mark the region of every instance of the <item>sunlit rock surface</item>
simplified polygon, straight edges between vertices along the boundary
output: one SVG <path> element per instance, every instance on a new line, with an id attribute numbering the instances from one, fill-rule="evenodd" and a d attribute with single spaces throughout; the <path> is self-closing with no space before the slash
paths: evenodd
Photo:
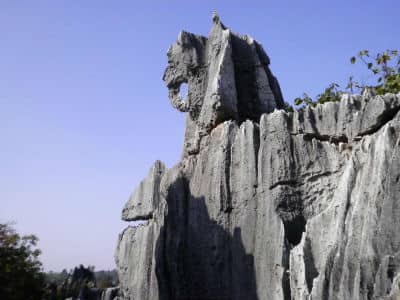
<path id="1" fill-rule="evenodd" d="M 168 65 L 164 76 L 172 105 L 187 114 L 187 125 L 182 160 L 169 170 L 159 161 L 152 167 L 148 176 L 135 191 L 123 210 L 123 220 L 141 220 L 146 222 L 138 227 L 128 227 L 120 236 L 115 256 L 120 279 L 120 299 L 151 300 L 200 300 L 379 299 L 399 299 L 400 265 L 400 95 L 370 96 L 344 95 L 342 101 L 309 107 L 293 113 L 286 112 L 278 83 L 268 67 L 269 61 L 260 44 L 250 37 L 232 33 L 216 17 L 209 38 L 183 32 L 168 52 Z M 179 90 L 181 83 L 189 83 L 188 99 L 179 98 Z"/>

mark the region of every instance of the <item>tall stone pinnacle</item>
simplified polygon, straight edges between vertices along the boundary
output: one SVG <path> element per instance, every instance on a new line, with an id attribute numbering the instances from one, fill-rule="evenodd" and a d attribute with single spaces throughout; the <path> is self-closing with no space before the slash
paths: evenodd
<path id="1" fill-rule="evenodd" d="M 202 136 L 207 134 L 219 124 L 227 120 L 234 120 L 240 123 L 248 119 L 258 123 L 261 115 L 283 107 L 283 100 L 279 85 L 269 68 L 269 59 L 259 43 L 249 36 L 241 36 L 234 33 L 223 25 L 216 13 L 213 17 L 213 25 L 208 38 L 182 31 L 179 35 L 177 42 L 171 46 L 168 52 L 168 64 L 163 78 L 169 91 L 169 97 L 173 107 L 183 112 L 188 112 L 187 127 L 191 132 L 195 132 L 195 136 L 186 134 L 184 154 L 191 151 L 198 152 L 198 145 Z M 182 99 L 179 93 L 180 87 L 184 83 L 188 83 L 188 94 L 186 99 Z"/>

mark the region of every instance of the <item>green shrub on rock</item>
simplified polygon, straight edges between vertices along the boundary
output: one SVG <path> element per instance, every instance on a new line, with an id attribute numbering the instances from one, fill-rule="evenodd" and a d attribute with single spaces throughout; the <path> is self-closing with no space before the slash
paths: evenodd
<path id="1" fill-rule="evenodd" d="M 309 105 L 313 107 L 320 103 L 321 104 L 328 102 L 336 102 L 341 100 L 341 96 L 346 93 L 354 93 L 355 90 L 362 91 L 367 90 L 373 90 L 375 94 L 382 95 L 387 93 L 391 93 L 395 94 L 400 93 L 400 56 L 398 50 L 387 50 L 372 56 L 368 50 L 362 50 L 355 56 L 351 57 L 350 61 L 352 65 L 359 61 L 363 62 L 369 71 L 370 70 L 376 78 L 376 85 L 370 86 L 362 85 L 355 81 L 353 76 L 350 76 L 345 91 L 339 90 L 339 85 L 336 83 L 332 83 L 320 94 L 319 94 L 314 101 L 308 94 L 304 93 L 302 97 L 295 98 L 293 103 L 297 106 L 301 105 L 305 106 Z"/>

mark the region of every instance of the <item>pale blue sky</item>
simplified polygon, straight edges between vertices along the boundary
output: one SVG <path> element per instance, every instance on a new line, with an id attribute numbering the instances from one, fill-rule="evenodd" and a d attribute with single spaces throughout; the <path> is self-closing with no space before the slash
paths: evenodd
<path id="1" fill-rule="evenodd" d="M 320 1 L 51 1 L 12 1 L 0 0 L 0 138 L 0 221 L 16 220 L 18 230 L 39 235 L 45 269 L 61 270 L 81 263 L 95 265 L 98 270 L 114 268 L 113 256 L 118 234 L 127 224 L 120 221 L 120 212 L 129 195 L 156 159 L 162 159 L 169 167 L 178 161 L 182 145 L 184 116 L 171 108 L 167 98 L 167 91 L 161 79 L 166 63 L 166 51 L 182 29 L 206 35 L 210 29 L 212 11 L 218 11 L 223 22 L 234 31 L 251 35 L 263 44 L 272 61 L 271 67 L 281 84 L 285 99 L 290 102 L 305 91 L 315 95 L 332 81 L 343 83 L 351 73 L 359 74 L 362 80 L 369 81 L 369 76 L 359 68 L 349 65 L 349 57 L 363 48 L 378 52 L 387 48 L 400 49 L 398 18 L 400 4 L 399 0 L 361 1 L 352 0 Z"/>

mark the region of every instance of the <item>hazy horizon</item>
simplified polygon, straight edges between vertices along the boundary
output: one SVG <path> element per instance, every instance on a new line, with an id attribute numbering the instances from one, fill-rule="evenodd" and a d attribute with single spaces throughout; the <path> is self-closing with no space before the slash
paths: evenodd
<path id="1" fill-rule="evenodd" d="M 38 236 L 45 270 L 61 271 L 81 264 L 95 266 L 97 271 L 115 269 L 113 257 L 119 233 L 129 224 L 120 220 L 120 213 L 131 192 L 147 174 L 154 161 L 160 159 L 170 167 L 179 161 L 182 147 L 185 116 L 172 108 L 167 97 L 167 90 L 161 78 L 167 63 L 166 52 L 181 30 L 206 35 L 211 28 L 211 13 L 217 10 L 223 23 L 234 31 L 250 35 L 260 42 L 271 59 L 271 69 L 279 81 L 286 101 L 290 103 L 304 92 L 316 95 L 332 82 L 338 82 L 343 86 L 351 73 L 364 83 L 368 83 L 371 77 L 362 66 L 352 66 L 348 59 L 362 49 L 378 52 L 388 49 L 400 49 L 396 24 L 400 1 L 387 1 L 373 2 L 341 0 L 324 4 L 319 1 L 296 2 L 284 1 L 255 1 L 244 6 L 230 1 L 204 1 L 196 3 L 179 1 L 137 3 L 122 1 L 115 5 L 91 1 L 80 2 L 58 1 L 25 2 L 23 6 L 13 2 L 3 2 L 1 6 L 0 32 L 4 42 L 0 51 L 0 105 L 2 148 L 0 159 L 0 222 L 15 221 L 17 230 L 22 233 L 32 233 Z"/>

